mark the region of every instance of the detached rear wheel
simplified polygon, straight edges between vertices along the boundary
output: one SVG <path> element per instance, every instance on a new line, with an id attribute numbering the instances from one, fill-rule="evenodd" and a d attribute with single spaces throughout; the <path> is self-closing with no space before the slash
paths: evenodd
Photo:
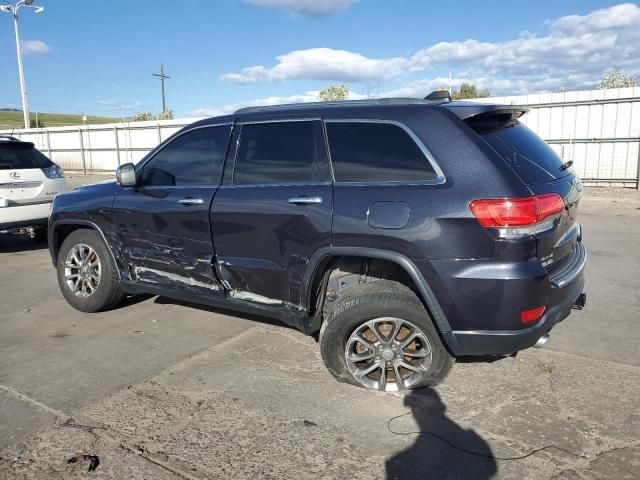
<path id="1" fill-rule="evenodd" d="M 118 274 L 111 255 L 99 234 L 95 230 L 81 229 L 73 232 L 65 239 L 58 254 L 57 265 L 57 274 L 59 286 L 67 302 L 78 310 L 90 313 L 113 308 L 120 304 L 124 297 L 123 293 L 119 284 Z"/>
<path id="2" fill-rule="evenodd" d="M 384 391 L 396 391 L 437 385 L 445 378 L 454 363 L 454 359 L 447 351 L 441 341 L 428 313 L 414 293 L 403 284 L 385 280 L 381 280 L 355 287 L 339 299 L 323 324 L 320 334 L 320 345 L 323 359 L 328 369 L 336 379 L 366 388 Z"/>

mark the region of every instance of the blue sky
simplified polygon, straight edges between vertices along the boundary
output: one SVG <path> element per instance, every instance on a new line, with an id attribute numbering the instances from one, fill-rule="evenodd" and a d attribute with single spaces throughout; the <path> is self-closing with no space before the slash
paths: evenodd
<path id="1" fill-rule="evenodd" d="M 166 83 L 168 105 L 179 116 L 225 113 L 239 105 L 312 100 L 317 90 L 331 83 L 347 83 L 355 99 L 370 91 L 384 95 L 423 95 L 445 82 L 450 68 L 456 85 L 467 79 L 500 95 L 565 89 L 585 89 L 593 87 L 604 70 L 640 71 L 640 7 L 636 4 L 589 0 L 454 2 L 407 0 L 140 0 L 85 1 L 75 0 L 39 0 L 46 12 L 38 14 L 22 9 L 21 28 L 30 110 L 121 116 L 123 103 L 128 116 L 134 111 L 160 111 L 160 82 L 152 76 L 162 62 L 171 78 Z M 12 24 L 8 14 L 0 14 L 0 107 L 20 107 Z"/>

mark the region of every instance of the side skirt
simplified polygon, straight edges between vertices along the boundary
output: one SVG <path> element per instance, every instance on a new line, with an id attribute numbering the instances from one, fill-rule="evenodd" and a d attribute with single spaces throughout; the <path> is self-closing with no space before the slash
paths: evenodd
<path id="1" fill-rule="evenodd" d="M 137 282 L 121 280 L 121 284 L 124 291 L 129 294 L 150 294 L 157 295 L 189 303 L 206 305 L 230 311 L 234 311 L 271 318 L 296 328 L 304 332 L 304 323 L 308 316 L 304 311 L 293 311 L 285 308 L 253 303 L 249 301 L 239 300 L 227 297 L 213 297 L 190 292 L 186 293 L 156 285 L 146 284 L 142 284 Z"/>

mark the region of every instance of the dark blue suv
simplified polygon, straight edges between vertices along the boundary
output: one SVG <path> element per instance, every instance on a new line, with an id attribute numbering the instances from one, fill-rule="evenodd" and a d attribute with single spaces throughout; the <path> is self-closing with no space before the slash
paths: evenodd
<path id="1" fill-rule="evenodd" d="M 509 354 L 545 342 L 552 327 L 585 303 L 583 271 L 587 259 L 576 217 L 583 187 L 568 162 L 564 163 L 550 147 L 517 120 L 527 108 L 451 101 L 424 99 L 388 99 L 241 109 L 236 114 L 195 122 L 172 136 L 138 163 L 120 166 L 116 181 L 86 186 L 56 197 L 49 224 L 49 244 L 62 292 L 72 306 L 87 313 L 116 307 L 127 294 L 149 293 L 274 317 L 309 334 L 318 334 L 322 357 L 335 378 L 369 388 L 390 391 L 434 385 L 445 377 L 457 356 Z"/>

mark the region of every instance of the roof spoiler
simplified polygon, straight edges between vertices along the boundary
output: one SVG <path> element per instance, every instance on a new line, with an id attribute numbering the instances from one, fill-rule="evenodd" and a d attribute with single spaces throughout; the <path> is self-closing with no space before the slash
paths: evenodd
<path id="1" fill-rule="evenodd" d="M 530 110 L 529 107 L 517 105 L 507 105 L 485 104 L 470 102 L 452 102 L 444 106 L 457 115 L 461 120 L 480 120 L 491 117 L 501 117 L 506 120 L 511 119 L 517 119 L 521 117 Z"/>

